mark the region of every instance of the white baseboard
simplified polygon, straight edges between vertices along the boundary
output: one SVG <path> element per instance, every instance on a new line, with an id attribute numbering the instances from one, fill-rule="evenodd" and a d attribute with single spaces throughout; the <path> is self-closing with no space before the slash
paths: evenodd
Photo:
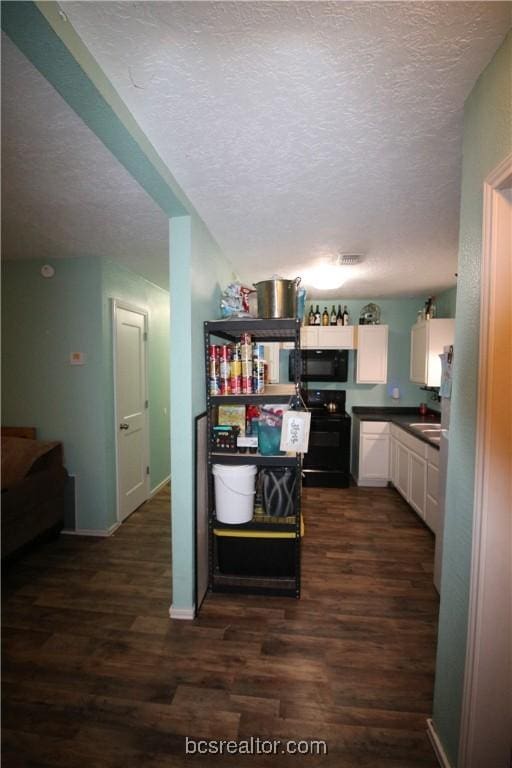
<path id="1" fill-rule="evenodd" d="M 437 759 L 441 768 L 453 768 L 447 757 L 432 720 L 431 718 L 427 718 L 427 733 L 430 740 Z"/>
<path id="2" fill-rule="evenodd" d="M 169 611 L 169 615 L 171 619 L 184 620 L 193 620 L 196 614 L 195 605 L 190 608 L 182 608 L 184 609 L 176 608 L 171 604 Z"/>
<path id="3" fill-rule="evenodd" d="M 151 498 L 157 494 L 162 488 L 170 482 L 170 474 L 165 478 L 154 488 L 150 490 L 150 498 Z"/>
<path id="4" fill-rule="evenodd" d="M 378 478 L 374 478 L 362 476 L 355 480 L 357 485 L 363 487 L 387 487 L 389 481 L 386 479 Z"/>
<path id="5" fill-rule="evenodd" d="M 61 531 L 61 534 L 68 535 L 84 536 L 99 537 L 108 537 L 112 535 L 117 529 L 121 524 L 117 522 L 111 526 L 107 529 L 85 529 L 67 530 L 65 529 Z"/>

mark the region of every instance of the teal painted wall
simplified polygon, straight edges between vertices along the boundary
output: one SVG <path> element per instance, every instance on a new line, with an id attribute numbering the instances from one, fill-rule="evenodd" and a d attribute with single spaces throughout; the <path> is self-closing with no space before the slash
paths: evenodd
<path id="1" fill-rule="evenodd" d="M 460 232 L 454 369 L 444 542 L 437 660 L 433 715 L 435 726 L 451 763 L 457 766 L 467 629 L 473 512 L 478 365 L 483 186 L 484 179 L 512 150 L 512 32 L 477 81 L 465 104 Z"/>
<path id="2" fill-rule="evenodd" d="M 347 410 L 350 412 L 353 406 L 417 406 L 421 402 L 426 400 L 430 406 L 435 407 L 435 403 L 430 401 L 427 394 L 409 380 L 410 368 L 410 331 L 417 318 L 417 312 L 424 306 L 424 298 L 418 297 L 410 299 L 362 299 L 352 300 L 344 298 L 330 299 L 329 303 L 320 300 L 307 303 L 307 313 L 312 302 L 314 308 L 318 304 L 321 312 L 326 304 L 329 312 L 334 302 L 335 307 L 347 305 L 352 323 L 357 323 L 362 307 L 371 302 L 376 303 L 381 309 L 381 323 L 389 325 L 388 352 L 388 383 L 384 385 L 364 385 L 355 383 L 355 368 L 356 352 L 349 352 L 348 382 L 341 384 L 326 384 L 318 383 L 318 388 L 340 388 L 346 391 Z M 450 300 L 443 295 L 438 297 L 438 317 L 454 317 L 454 312 Z M 280 377 L 283 382 L 287 380 L 288 353 L 282 352 Z M 391 398 L 391 391 L 394 386 L 399 386 L 401 396 L 397 402 Z M 454 289 L 449 290 L 450 295 Z"/>
<path id="3" fill-rule="evenodd" d="M 65 462 L 69 472 L 76 475 L 78 499 L 77 522 L 80 528 L 105 529 L 115 521 L 115 512 L 107 507 L 107 432 L 103 408 L 101 280 L 101 263 L 92 257 L 56 261 L 56 275 L 51 279 L 43 279 L 39 273 L 42 261 L 4 262 L 2 266 L 2 424 L 36 426 L 41 439 L 60 439 L 64 445 Z M 85 352 L 87 363 L 83 366 L 69 366 L 69 354 L 74 351 Z"/>
<path id="4" fill-rule="evenodd" d="M 456 309 L 457 287 L 455 286 L 440 294 L 436 299 L 438 317 L 449 318 L 455 318 L 456 314 Z"/>
<path id="5" fill-rule="evenodd" d="M 203 331 L 203 321 L 218 318 L 221 289 L 233 278 L 232 266 L 223 256 L 201 221 L 195 217 L 180 217 L 171 219 L 170 228 L 171 341 L 171 469 L 172 545 L 173 577 L 172 606 L 174 611 L 190 611 L 194 604 L 194 513 L 194 444 L 195 417 L 205 410 L 205 385 Z"/>
<path id="6" fill-rule="evenodd" d="M 169 294 L 118 265 L 93 258 L 55 259 L 56 275 L 47 281 L 40 276 L 41 261 L 4 262 L 2 266 L 2 424 L 37 426 L 40 438 L 63 440 L 67 470 L 77 476 L 77 529 L 105 530 L 116 522 L 115 449 L 113 394 L 112 331 L 110 296 L 123 299 L 150 311 L 149 374 L 151 440 L 150 445 L 151 487 L 155 486 L 169 474 L 169 420 L 160 416 L 169 399 Z M 69 366 L 69 354 L 74 351 L 85 352 L 85 366 Z"/>

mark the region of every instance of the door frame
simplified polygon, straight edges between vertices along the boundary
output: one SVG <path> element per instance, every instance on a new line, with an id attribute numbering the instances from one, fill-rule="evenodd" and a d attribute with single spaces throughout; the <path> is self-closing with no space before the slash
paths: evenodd
<path id="1" fill-rule="evenodd" d="M 119 525 L 122 521 L 120 514 L 119 473 L 119 436 L 117 412 L 117 323 L 118 308 L 131 311 L 144 316 L 144 332 L 149 339 L 149 314 L 148 310 L 119 299 L 112 297 L 111 302 L 112 328 L 112 347 L 113 381 L 114 429 L 115 453 L 115 477 L 116 499 L 116 519 Z M 149 459 L 149 447 L 150 439 L 149 430 L 150 426 L 149 417 L 149 406 L 145 410 L 145 426 L 144 455 L 146 466 L 150 466 Z M 145 400 L 149 400 L 149 365 L 148 344 L 144 343 L 144 364 Z M 150 496 L 150 474 L 147 474 L 145 483 L 146 501 Z"/>
<path id="2" fill-rule="evenodd" d="M 482 764 L 475 752 L 482 730 L 486 728 L 485 711 L 493 712 L 488 706 L 489 691 L 485 689 L 484 681 L 493 681 L 496 676 L 484 665 L 487 659 L 485 653 L 486 625 L 483 608 L 489 604 L 486 588 L 493 575 L 499 571 L 489 538 L 489 531 L 502 528 L 491 513 L 492 505 L 488 498 L 492 486 L 490 449 L 498 418 L 492 406 L 496 383 L 493 364 L 496 354 L 497 339 L 495 333 L 497 319 L 503 310 L 510 311 L 510 307 L 504 308 L 501 301 L 496 298 L 496 261 L 504 257 L 497 249 L 496 236 L 498 195 L 512 180 L 512 155 L 508 155 L 485 179 L 483 191 L 483 221 L 481 287 L 480 335 L 474 507 L 468 625 L 467 646 L 459 748 L 459 765 L 463 768 L 475 768 Z M 508 600 L 509 618 L 511 610 L 510 594 L 503 599 Z M 499 609 L 497 601 L 492 607 L 496 613 Z M 512 548 L 509 530 L 509 554 Z M 503 675 L 510 674 L 510 669 L 504 669 Z M 510 655 L 510 636 L 508 642 Z"/>

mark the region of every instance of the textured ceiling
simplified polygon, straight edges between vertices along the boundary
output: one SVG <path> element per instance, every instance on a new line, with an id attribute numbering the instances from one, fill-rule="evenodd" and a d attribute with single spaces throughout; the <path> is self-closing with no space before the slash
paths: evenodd
<path id="1" fill-rule="evenodd" d="M 275 271 L 290 278 L 340 251 L 365 255 L 341 293 L 348 297 L 406 295 L 434 292 L 453 284 L 457 250 L 463 101 L 511 26 L 511 3 L 475 2 L 237 2 L 73 2 L 60 5 L 245 281 L 269 278 Z"/>
<path id="2" fill-rule="evenodd" d="M 51 262 L 57 258 L 84 256 L 106 257 L 117 261 L 162 287 L 168 287 L 168 219 L 112 155 L 6 36 L 2 37 L 2 258 L 40 258 Z"/>

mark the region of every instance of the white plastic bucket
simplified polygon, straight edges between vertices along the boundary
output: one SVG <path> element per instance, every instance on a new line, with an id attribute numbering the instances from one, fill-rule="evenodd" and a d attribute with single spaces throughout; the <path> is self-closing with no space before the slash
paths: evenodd
<path id="1" fill-rule="evenodd" d="M 220 522 L 230 524 L 239 524 L 249 522 L 253 517 L 255 488 L 255 477 L 258 468 L 254 465 L 230 465 L 214 464 L 211 469 L 215 479 L 216 518 Z"/>

